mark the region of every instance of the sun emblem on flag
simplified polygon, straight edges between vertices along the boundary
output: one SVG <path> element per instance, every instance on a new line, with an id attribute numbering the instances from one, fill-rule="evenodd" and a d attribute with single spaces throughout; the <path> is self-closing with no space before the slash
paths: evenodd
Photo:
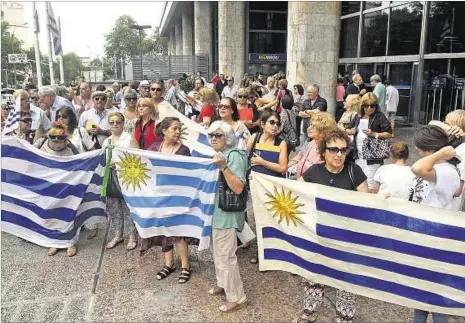
<path id="1" fill-rule="evenodd" d="M 187 140 L 188 134 L 188 128 L 185 124 L 181 124 L 180 142 L 182 143 L 183 141 Z"/>
<path id="2" fill-rule="evenodd" d="M 116 162 L 118 172 L 122 181 L 122 185 L 125 185 L 127 190 L 132 186 L 133 191 L 137 188 L 141 189 L 141 184 L 146 185 L 145 179 L 149 179 L 151 177 L 146 174 L 151 170 L 147 166 L 147 164 L 141 161 L 141 158 L 129 153 L 123 152 L 124 156 L 120 160 L 120 162 Z"/>
<path id="3" fill-rule="evenodd" d="M 281 194 L 278 190 L 276 186 L 274 186 L 274 196 L 266 192 L 266 196 L 272 200 L 264 203 L 272 206 L 266 210 L 274 212 L 273 217 L 279 216 L 279 220 L 278 223 L 280 223 L 285 219 L 289 227 L 290 221 L 297 227 L 297 222 L 304 223 L 298 216 L 298 214 L 305 214 L 297 209 L 305 205 L 301 203 L 295 203 L 300 196 L 292 197 L 292 191 L 290 190 L 286 193 L 282 187 L 281 190 Z"/>

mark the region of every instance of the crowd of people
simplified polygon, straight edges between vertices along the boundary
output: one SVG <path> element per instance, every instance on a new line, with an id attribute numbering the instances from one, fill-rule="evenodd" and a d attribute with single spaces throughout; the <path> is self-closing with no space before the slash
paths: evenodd
<path id="1" fill-rule="evenodd" d="M 294 84 L 291 91 L 283 72 L 265 79 L 262 75 L 246 76 L 236 85 L 233 76 L 215 75 L 209 82 L 200 75 L 184 75 L 182 79 L 159 80 L 114 84 L 110 90 L 101 84 L 93 91 L 89 82 L 82 82 L 79 87 L 47 86 L 16 91 L 14 97 L 20 108 L 20 124 L 9 132 L 9 107 L 2 107 L 2 126 L 4 134 L 21 138 L 47 153 L 57 156 L 67 156 L 113 145 L 187 156 L 192 152 L 181 142 L 181 119 L 171 117 L 159 120 L 158 109 L 164 105 L 172 107 L 206 128 L 212 148 L 218 153 L 213 157 L 220 170 L 220 176 L 229 190 L 239 196 L 247 190 L 250 171 L 366 193 L 382 194 L 386 197 L 407 200 L 429 206 L 457 210 L 462 208 L 462 190 L 465 177 L 465 147 L 462 143 L 465 136 L 465 110 L 457 110 L 448 114 L 444 122 L 434 121 L 415 132 L 414 145 L 422 158 L 409 167 L 409 146 L 403 141 L 392 141 L 399 95 L 388 79 L 383 83 L 378 75 L 370 77 L 371 91 L 367 91 L 361 76 L 355 70 L 349 83 L 339 77 L 336 93 L 337 108 L 335 116 L 327 112 L 329 102 L 321 96 L 318 84 Z M 207 292 L 211 295 L 225 294 L 227 302 L 218 308 L 225 313 L 246 304 L 247 299 L 239 270 L 236 253 L 238 245 L 237 232 L 242 230 L 247 219 L 247 210 L 228 211 L 216 204 L 212 226 L 213 254 L 217 281 L 215 286 Z M 172 252 L 175 245 L 181 259 L 180 284 L 187 283 L 192 275 L 187 252 L 190 245 L 198 244 L 197 239 L 161 236 L 140 240 L 123 197 L 107 197 L 107 213 L 111 228 L 107 249 L 111 249 L 124 241 L 125 226 L 130 233 L 126 248 L 131 251 L 139 245 L 141 253 L 153 246 L 161 246 L 165 262 L 155 278 L 162 281 L 176 271 Z M 304 308 L 297 321 L 302 323 L 315 321 L 322 300 L 325 286 L 304 279 Z M 336 315 L 338 322 L 351 322 L 356 312 L 356 297 L 349 291 L 337 291 Z M 97 223 L 84 223 L 91 239 L 97 234 Z M 415 322 L 426 322 L 427 312 L 415 310 Z M 448 317 L 434 313 L 434 322 L 443 322 Z M 78 250 L 74 246 L 67 249 L 68 256 L 74 256 Z M 47 253 L 51 256 L 59 251 L 51 247 Z M 384 165 L 389 157 L 393 161 Z M 249 260 L 256 263 L 256 256 Z"/>

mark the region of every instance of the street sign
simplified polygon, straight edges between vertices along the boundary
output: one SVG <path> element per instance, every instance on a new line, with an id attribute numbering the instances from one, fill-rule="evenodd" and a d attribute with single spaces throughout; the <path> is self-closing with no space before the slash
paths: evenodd
<path id="1" fill-rule="evenodd" d="M 9 63 L 26 63 L 28 62 L 27 55 L 28 54 L 8 54 L 8 57 Z"/>

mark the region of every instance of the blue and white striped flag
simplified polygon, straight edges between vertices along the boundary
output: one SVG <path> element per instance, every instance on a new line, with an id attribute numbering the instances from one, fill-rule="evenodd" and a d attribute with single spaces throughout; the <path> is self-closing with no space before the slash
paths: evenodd
<path id="1" fill-rule="evenodd" d="M 368 297 L 412 308 L 453 315 L 465 316 L 465 217 L 463 213 L 424 206 L 411 202 L 369 194 L 347 191 L 320 185 L 277 178 L 252 172 L 252 198 L 257 229 L 260 265 L 260 270 L 282 270 L 297 274 L 309 280 Z"/>
<path id="2" fill-rule="evenodd" d="M 2 196 L 1 230 L 10 233 L 44 247 L 66 248 L 74 245 L 78 239 L 81 226 L 87 219 L 104 216 L 105 206 L 101 199 L 101 190 L 105 161 L 105 155 L 103 150 L 89 152 L 73 156 L 53 156 L 42 151 L 15 137 L 3 137 L 1 150 L 2 154 L 1 184 Z"/>
<path id="3" fill-rule="evenodd" d="M 148 238 L 160 235 L 178 237 L 192 237 L 200 240 L 199 250 L 206 249 L 210 246 L 211 226 L 217 188 L 218 168 L 211 159 L 200 158 L 165 154 L 137 149 L 115 148 L 113 152 L 113 161 L 115 161 L 120 185 L 125 200 L 130 210 L 132 218 L 141 238 Z"/>
<path id="4" fill-rule="evenodd" d="M 162 120 L 166 117 L 175 117 L 179 118 L 182 124 L 182 132 L 181 137 L 183 144 L 187 146 L 190 150 L 192 156 L 197 157 L 206 157 L 204 158 L 212 157 L 215 153 L 208 140 L 207 131 L 204 127 L 192 120 L 182 114 L 169 104 L 164 102 L 158 105 L 159 120 Z"/>
<path id="5" fill-rule="evenodd" d="M 20 96 L 17 96 L 15 100 L 15 104 L 13 109 L 9 112 L 3 131 L 3 135 L 9 134 L 19 128 L 21 115 L 20 104 Z"/>

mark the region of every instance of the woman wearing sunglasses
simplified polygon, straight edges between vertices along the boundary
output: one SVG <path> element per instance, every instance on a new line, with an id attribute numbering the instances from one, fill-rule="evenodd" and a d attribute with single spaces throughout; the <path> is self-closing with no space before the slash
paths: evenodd
<path id="1" fill-rule="evenodd" d="M 152 99 L 148 98 L 142 98 L 137 102 L 137 106 L 138 119 L 136 123 L 135 128 L 134 137 L 138 144 L 140 149 L 146 150 L 155 142 L 161 139 L 156 135 L 155 130 L 156 123 L 158 119 L 158 113 L 153 103 Z"/>
<path id="2" fill-rule="evenodd" d="M 303 176 L 304 181 L 342 189 L 368 193 L 367 178 L 359 166 L 351 163 L 346 163 L 346 156 L 349 150 L 349 145 L 350 141 L 347 135 L 343 130 L 335 128 L 336 129 L 326 132 L 323 138 L 319 143 L 318 149 L 324 162 L 321 164 L 315 164 L 306 171 Z M 324 291 L 325 286 L 314 282 L 303 279 L 304 293 L 304 309 L 296 322 L 300 323 L 314 322 L 317 318 L 317 313 L 323 301 Z M 355 295 L 343 290 L 337 290 L 336 297 L 336 322 L 351 322 L 355 313 Z"/>
<path id="3" fill-rule="evenodd" d="M 32 120 L 31 116 L 29 112 L 21 112 L 20 116 L 20 120 L 19 127 L 13 131 L 3 135 L 10 136 L 16 136 L 17 138 L 25 140 L 31 144 L 33 143 L 34 135 L 35 131 L 31 131 Z"/>
<path id="4" fill-rule="evenodd" d="M 363 95 L 361 102 L 361 118 L 355 126 L 354 141 L 354 150 L 353 154 L 356 164 L 360 166 L 367 177 L 368 186 L 371 192 L 374 185 L 374 176 L 378 168 L 384 163 L 384 159 L 366 159 L 362 156 L 370 152 L 364 152 L 364 140 L 368 137 L 379 139 L 385 139 L 392 138 L 392 132 L 391 123 L 381 111 L 378 105 L 378 98 L 372 93 L 370 92 Z"/>
<path id="5" fill-rule="evenodd" d="M 137 123 L 137 112 L 136 108 L 138 95 L 136 91 L 132 89 L 125 91 L 124 98 L 124 109 L 123 107 L 119 110 L 124 116 L 125 121 L 124 122 L 124 131 L 134 136 L 136 121 Z"/>
<path id="6" fill-rule="evenodd" d="M 235 132 L 236 136 L 236 148 L 242 150 L 246 151 L 246 145 L 247 141 L 250 136 L 250 133 L 246 126 L 243 122 L 239 120 L 239 114 L 236 102 L 231 98 L 223 98 L 217 108 L 218 118 L 219 119 L 228 123 L 232 127 Z"/>
<path id="7" fill-rule="evenodd" d="M 84 127 L 79 127 L 77 118 L 73 110 L 66 106 L 64 106 L 56 112 L 56 116 L 55 123 L 60 124 L 65 128 L 67 137 L 68 139 L 80 153 L 82 153 L 94 149 L 95 143 Z"/>
<path id="8" fill-rule="evenodd" d="M 35 147 L 49 154 L 56 156 L 68 156 L 75 155 L 79 153 L 77 149 L 72 144 L 68 139 L 65 127 L 60 124 L 55 124 L 48 132 L 46 137 L 41 138 L 34 143 Z M 72 246 L 67 249 L 67 253 L 68 257 L 73 257 L 77 252 L 76 246 Z M 53 256 L 58 252 L 58 248 L 49 248 L 48 253 L 49 256 Z"/>

